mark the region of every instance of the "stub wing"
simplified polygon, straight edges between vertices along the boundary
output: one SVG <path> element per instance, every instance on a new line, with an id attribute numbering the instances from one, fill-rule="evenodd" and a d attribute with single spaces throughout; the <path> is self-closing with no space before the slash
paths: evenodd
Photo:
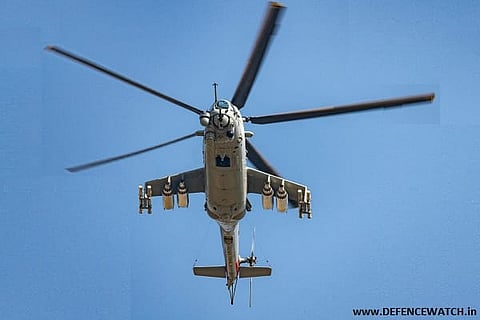
<path id="1" fill-rule="evenodd" d="M 262 195 L 262 204 L 264 209 L 273 209 L 273 199 L 276 198 L 277 206 L 277 210 L 284 213 L 288 207 L 293 208 L 299 208 L 299 217 L 306 215 L 311 219 L 311 194 L 307 187 L 307 186 L 273 175 L 248 167 L 247 168 L 247 192 Z"/>
<path id="2" fill-rule="evenodd" d="M 152 196 L 161 196 L 163 195 L 162 191 L 164 190 L 167 183 L 170 183 L 170 187 L 174 195 L 178 192 L 179 188 L 180 182 L 183 182 L 188 190 L 188 193 L 200 193 L 205 192 L 205 187 L 204 168 L 203 167 L 189 171 L 169 176 L 145 182 L 145 187 L 150 186 L 152 191 Z"/>
<path id="3" fill-rule="evenodd" d="M 205 192 L 205 179 L 204 168 L 199 168 L 193 170 L 149 181 L 145 182 L 145 188 L 139 185 L 139 213 L 142 213 L 145 208 L 149 214 L 152 213 L 152 197 L 157 196 L 162 196 L 164 209 L 169 210 L 174 208 L 175 197 L 179 208 L 187 208 L 189 204 L 189 194 Z"/>

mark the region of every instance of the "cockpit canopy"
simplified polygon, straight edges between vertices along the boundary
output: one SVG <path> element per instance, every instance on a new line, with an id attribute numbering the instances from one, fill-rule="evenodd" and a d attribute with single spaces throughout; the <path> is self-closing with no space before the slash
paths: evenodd
<path id="1" fill-rule="evenodd" d="M 230 102 L 226 100 L 221 99 L 219 100 L 218 100 L 212 105 L 211 110 L 220 110 L 224 111 L 231 110 L 231 104 Z"/>

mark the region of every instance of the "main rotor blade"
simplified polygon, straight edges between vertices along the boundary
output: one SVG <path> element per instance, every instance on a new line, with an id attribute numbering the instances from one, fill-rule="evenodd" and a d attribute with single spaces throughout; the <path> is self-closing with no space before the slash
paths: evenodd
<path id="1" fill-rule="evenodd" d="M 195 132 L 191 134 L 187 135 L 167 142 L 143 149 L 129 153 L 118 156 L 112 157 L 105 159 L 92 162 L 85 164 L 72 167 L 65 169 L 71 172 L 76 172 L 85 170 L 93 168 L 102 165 L 110 163 L 131 157 L 144 153 L 172 144 L 188 139 L 197 135 Z"/>
<path id="2" fill-rule="evenodd" d="M 270 2 L 265 16 L 264 21 L 256 40 L 255 44 L 248 61 L 240 81 L 232 98 L 231 102 L 240 109 L 244 106 L 254 82 L 257 74 L 269 45 L 271 38 L 274 33 L 276 24 L 281 12 L 285 7 L 277 2 Z"/>
<path id="3" fill-rule="evenodd" d="M 193 112 L 200 115 L 203 111 L 195 107 L 173 98 L 137 82 L 115 72 L 110 70 L 103 66 L 67 51 L 59 47 L 53 46 L 47 46 L 45 49 L 56 53 L 72 60 L 78 63 L 85 65 L 94 69 L 100 72 L 111 76 L 116 79 L 138 88 L 149 93 L 183 108 Z"/>
<path id="4" fill-rule="evenodd" d="M 432 102 L 435 96 L 434 93 L 432 93 L 418 95 L 372 101 L 352 104 L 337 106 L 317 108 L 315 109 L 298 111 L 268 115 L 248 117 L 245 120 L 255 124 L 267 124 L 281 122 L 292 121 L 320 117 L 346 113 L 362 111 L 379 108 L 383 108 L 398 107 L 404 105 L 426 102 Z"/>
<path id="5" fill-rule="evenodd" d="M 248 139 L 246 141 L 247 157 L 257 169 L 276 176 L 280 176 L 279 174 L 273 167 L 259 152 Z"/>

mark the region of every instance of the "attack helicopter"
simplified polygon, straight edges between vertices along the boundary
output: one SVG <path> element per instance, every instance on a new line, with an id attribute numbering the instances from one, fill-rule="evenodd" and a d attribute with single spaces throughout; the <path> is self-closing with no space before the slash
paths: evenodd
<path id="1" fill-rule="evenodd" d="M 247 196 L 249 194 L 261 194 L 263 209 L 270 210 L 275 207 L 280 212 L 286 212 L 288 208 L 297 208 L 299 217 L 312 218 L 311 201 L 311 193 L 307 186 L 283 178 L 248 139 L 254 134 L 244 129 L 246 123 L 259 124 L 267 124 L 328 116 L 374 109 L 395 107 L 433 101 L 435 94 L 430 93 L 387 99 L 259 116 L 243 116 L 240 111 L 245 105 L 248 97 L 285 7 L 278 2 L 269 2 L 265 16 L 246 66 L 236 89 L 231 99 L 218 99 L 215 83 L 214 102 L 209 109 L 204 110 L 176 99 L 124 76 L 90 60 L 79 56 L 57 46 L 48 46 L 46 49 L 103 73 L 196 114 L 203 129 L 167 142 L 126 154 L 67 168 L 71 172 L 77 172 L 134 156 L 170 145 L 197 136 L 203 137 L 203 166 L 195 169 L 148 181 L 138 189 L 139 213 L 152 213 L 152 197 L 162 197 L 163 209 L 168 210 L 174 209 L 175 199 L 179 208 L 189 207 L 189 194 L 205 193 L 205 210 L 209 217 L 215 220 L 219 226 L 224 257 L 224 264 L 216 266 L 193 266 L 193 275 L 225 279 L 230 298 L 233 305 L 238 278 L 250 278 L 250 306 L 251 298 L 252 278 L 271 275 L 272 269 L 268 266 L 256 266 L 257 259 L 254 254 L 254 241 L 249 256 L 243 258 L 239 254 L 239 223 L 252 208 Z M 248 167 L 247 160 L 255 167 Z"/>

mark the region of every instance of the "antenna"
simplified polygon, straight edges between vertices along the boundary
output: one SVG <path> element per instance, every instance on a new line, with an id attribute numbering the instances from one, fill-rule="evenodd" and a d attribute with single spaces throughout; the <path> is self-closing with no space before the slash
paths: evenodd
<path id="1" fill-rule="evenodd" d="M 215 101 L 213 102 L 217 102 L 218 98 L 217 100 L 217 88 L 218 84 L 215 82 L 213 83 L 214 91 L 214 97 Z"/>

